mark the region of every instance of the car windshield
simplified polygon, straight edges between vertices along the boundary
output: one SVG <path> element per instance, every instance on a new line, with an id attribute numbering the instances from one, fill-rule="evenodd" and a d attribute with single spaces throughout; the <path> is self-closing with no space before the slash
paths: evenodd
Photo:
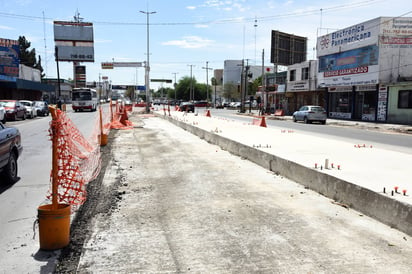
<path id="1" fill-rule="evenodd" d="M 32 103 L 31 102 L 27 102 L 21 101 L 20 103 L 26 106 L 32 106 Z"/>
<path id="2" fill-rule="evenodd" d="M 15 102 L 3 102 L 4 106 L 7 107 L 14 107 L 15 106 Z"/>
<path id="3" fill-rule="evenodd" d="M 320 112 L 324 112 L 325 111 L 323 107 L 312 107 L 311 110 L 313 111 Z"/>
<path id="4" fill-rule="evenodd" d="M 35 102 L 35 106 L 36 106 L 40 107 L 44 105 L 44 103 L 42 102 Z"/>

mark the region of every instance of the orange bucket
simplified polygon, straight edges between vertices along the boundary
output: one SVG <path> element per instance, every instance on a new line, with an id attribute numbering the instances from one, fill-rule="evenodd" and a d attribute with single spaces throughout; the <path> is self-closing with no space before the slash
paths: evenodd
<path id="1" fill-rule="evenodd" d="M 102 134 L 101 136 L 101 140 L 100 145 L 103 146 L 107 145 L 108 141 L 108 134 Z"/>
<path id="2" fill-rule="evenodd" d="M 40 243 L 40 249 L 47 250 L 53 250 L 62 248 L 68 245 L 70 241 L 70 224 L 71 206 L 66 204 L 58 204 L 58 208 L 54 210 L 52 208 L 52 204 L 38 206 L 39 235 Z"/>

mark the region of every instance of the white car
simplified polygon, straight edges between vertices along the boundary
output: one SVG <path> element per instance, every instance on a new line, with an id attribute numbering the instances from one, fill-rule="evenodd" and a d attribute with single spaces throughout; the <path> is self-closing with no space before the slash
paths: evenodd
<path id="1" fill-rule="evenodd" d="M 299 110 L 294 112 L 293 115 L 293 121 L 296 122 L 300 120 L 305 122 L 306 123 L 310 123 L 314 121 L 318 121 L 322 124 L 326 124 L 327 116 L 326 110 L 322 107 L 321 106 L 305 105 L 307 106 L 302 106 Z"/>
<path id="2" fill-rule="evenodd" d="M 3 124 L 6 123 L 5 110 L 5 109 L 1 103 L 0 104 L 0 120 Z"/>
<path id="3" fill-rule="evenodd" d="M 21 104 L 25 106 L 26 108 L 26 116 L 31 119 L 37 116 L 37 108 L 36 110 L 34 102 L 27 100 L 19 100 Z"/>

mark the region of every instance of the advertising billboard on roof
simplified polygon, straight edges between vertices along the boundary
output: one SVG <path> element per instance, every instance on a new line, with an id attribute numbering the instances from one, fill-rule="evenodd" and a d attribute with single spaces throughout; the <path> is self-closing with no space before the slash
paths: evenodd
<path id="1" fill-rule="evenodd" d="M 94 51 L 93 28 L 93 24 L 86 22 L 74 22 L 54 21 L 54 36 L 55 44 L 58 50 L 58 55 L 56 59 L 59 61 L 88 62 L 94 62 Z"/>
<path id="2" fill-rule="evenodd" d="M 271 51 L 271 63 L 278 65 L 282 65 L 286 66 L 299 63 L 306 61 L 307 49 L 307 38 L 277 31 L 272 30 Z"/>
<path id="3" fill-rule="evenodd" d="M 19 75 L 19 44 L 17 40 L 12 40 L 0 38 L 0 75 L 2 75 L 12 77 L 18 77 Z"/>
<path id="4" fill-rule="evenodd" d="M 373 44 L 376 44 L 378 41 L 380 26 L 380 22 L 379 18 L 378 18 L 364 22 L 318 37 L 317 42 L 317 57 L 338 52 L 340 52 L 362 47 Z"/>

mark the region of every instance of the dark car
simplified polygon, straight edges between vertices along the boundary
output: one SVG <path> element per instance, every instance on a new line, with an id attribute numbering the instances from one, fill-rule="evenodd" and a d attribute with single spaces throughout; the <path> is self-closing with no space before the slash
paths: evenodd
<path id="1" fill-rule="evenodd" d="M 180 111 L 193 112 L 194 114 L 195 109 L 195 105 L 193 103 L 189 102 L 183 102 L 179 105 Z"/>
<path id="2" fill-rule="evenodd" d="M 208 107 L 209 105 L 207 101 L 195 101 L 194 103 L 195 107 Z"/>
<path id="3" fill-rule="evenodd" d="M 6 119 L 9 120 L 15 120 L 18 118 L 20 118 L 24 120 L 26 119 L 26 109 L 24 105 L 22 104 L 17 100 L 0 100 L 0 104 L 5 108 L 6 114 Z"/>
<path id="4" fill-rule="evenodd" d="M 49 110 L 47 102 L 43 101 L 34 101 L 34 105 L 38 116 L 48 116 L 49 114 Z"/>
<path id="5" fill-rule="evenodd" d="M 17 128 L 9 127 L 4 126 L 0 121 L 0 182 L 13 183 L 18 180 L 17 172 L 18 174 L 17 160 L 21 154 L 23 149 L 21 142 L 21 136 L 19 131 Z"/>

